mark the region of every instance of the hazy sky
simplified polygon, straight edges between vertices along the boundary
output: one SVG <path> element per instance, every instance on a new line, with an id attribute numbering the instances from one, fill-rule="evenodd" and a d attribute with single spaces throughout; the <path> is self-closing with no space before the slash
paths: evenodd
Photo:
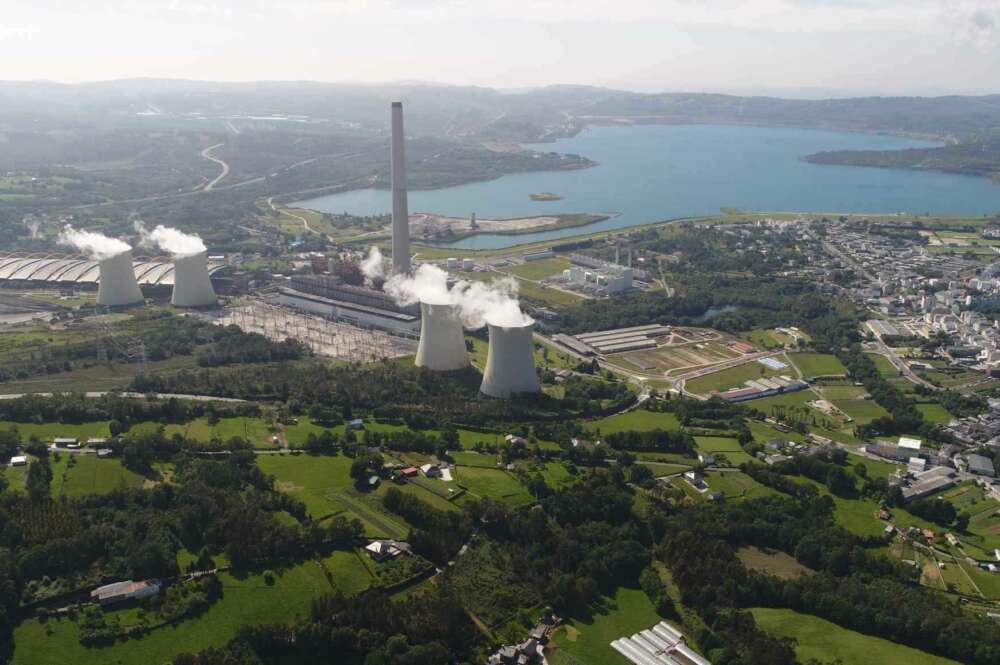
<path id="1" fill-rule="evenodd" d="M 719 91 L 799 94 L 1000 92 L 1000 0 L 197 0 L 7 0 L 0 15 L 0 79 L 47 79 L 69 82 L 134 77 L 162 77 L 224 80 L 301 79 L 328 81 L 418 80 L 505 87 L 535 86 L 553 83 L 579 83 L 648 91 Z"/>

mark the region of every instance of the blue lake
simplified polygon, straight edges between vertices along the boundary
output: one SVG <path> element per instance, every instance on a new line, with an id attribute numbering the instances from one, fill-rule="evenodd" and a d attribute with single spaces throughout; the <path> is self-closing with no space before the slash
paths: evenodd
<path id="1" fill-rule="evenodd" d="M 898 212 L 971 215 L 1000 212 L 1000 185 L 982 178 L 931 172 L 809 164 L 800 157 L 823 150 L 852 149 L 901 149 L 935 144 L 895 137 L 826 131 L 714 125 L 592 127 L 574 137 L 532 147 L 538 150 L 581 154 L 600 164 L 587 170 L 514 174 L 490 181 L 440 189 L 409 192 L 409 211 L 467 217 L 474 211 L 479 218 L 509 218 L 573 212 L 614 213 L 613 218 L 587 226 L 520 235 L 479 234 L 447 245 L 459 249 L 492 249 L 681 217 L 717 214 L 721 208 L 771 211 L 894 213 Z M 364 189 L 301 201 L 294 205 L 326 212 L 365 215 L 388 213 L 392 208 L 389 190 Z M 564 197 L 557 201 L 531 201 L 529 194 L 548 191 Z"/>

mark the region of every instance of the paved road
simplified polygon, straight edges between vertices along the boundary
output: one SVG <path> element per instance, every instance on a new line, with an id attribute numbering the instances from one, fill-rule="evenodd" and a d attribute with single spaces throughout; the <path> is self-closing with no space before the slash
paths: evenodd
<path id="1" fill-rule="evenodd" d="M 885 356 L 896 369 L 903 376 L 913 383 L 935 390 L 939 390 L 936 386 L 916 375 L 905 362 L 900 359 L 889 346 L 884 343 L 879 335 L 875 335 L 876 340 L 875 344 L 879 354 Z"/>
<path id="2" fill-rule="evenodd" d="M 207 184 L 202 191 L 210 191 L 223 179 L 228 175 L 230 169 L 228 164 L 224 161 L 212 155 L 211 151 L 226 144 L 220 143 L 206 148 L 201 152 L 201 156 L 220 165 L 222 169 L 221 173 Z"/>

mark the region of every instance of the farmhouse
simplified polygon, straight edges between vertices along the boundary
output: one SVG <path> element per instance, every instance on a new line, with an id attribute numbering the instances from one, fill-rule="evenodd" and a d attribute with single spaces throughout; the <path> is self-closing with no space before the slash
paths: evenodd
<path id="1" fill-rule="evenodd" d="M 370 557 L 376 561 L 383 561 L 395 558 L 403 552 L 403 549 L 399 547 L 395 541 L 389 540 L 376 540 L 367 545 L 365 549 L 368 553 Z"/>
<path id="2" fill-rule="evenodd" d="M 91 601 L 104 605 L 130 600 L 138 600 L 156 595 L 160 590 L 160 582 L 156 580 L 150 580 L 139 582 L 129 580 L 108 584 L 97 588 L 90 593 Z"/>

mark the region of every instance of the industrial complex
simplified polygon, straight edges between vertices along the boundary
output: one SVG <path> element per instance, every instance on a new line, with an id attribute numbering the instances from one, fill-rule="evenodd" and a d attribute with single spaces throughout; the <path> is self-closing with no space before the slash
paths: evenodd
<path id="1" fill-rule="evenodd" d="M 209 278 L 207 286 L 203 277 L 187 281 L 203 296 L 210 290 L 215 301 L 213 280 L 220 280 L 232 273 L 232 268 L 219 258 L 202 255 L 196 264 L 166 257 L 134 259 L 128 252 L 101 261 L 78 254 L 34 254 L 0 253 L 0 286 L 15 287 L 40 287 L 58 289 L 97 289 L 99 305 L 124 305 L 141 301 L 143 297 L 139 287 L 147 289 L 146 296 L 173 289 L 180 269 L 183 294 L 185 279 L 183 275 L 186 267 L 192 267 Z M 191 305 L 175 303 L 184 306 L 211 304 L 203 297 L 193 299 Z M 188 289 L 192 297 L 196 294 Z"/>

